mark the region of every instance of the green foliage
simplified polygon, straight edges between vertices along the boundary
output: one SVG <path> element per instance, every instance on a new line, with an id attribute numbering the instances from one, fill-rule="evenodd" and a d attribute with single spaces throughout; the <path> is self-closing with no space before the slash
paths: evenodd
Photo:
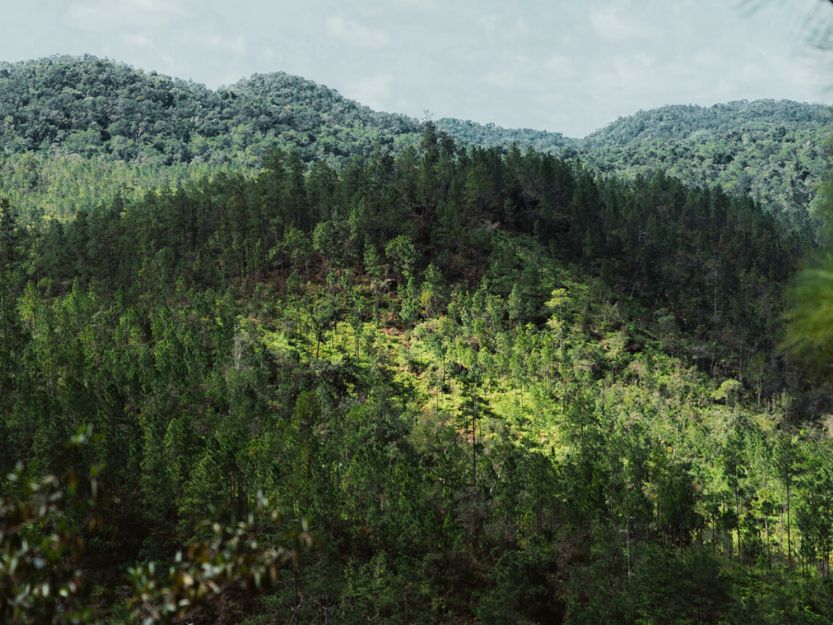
<path id="1" fill-rule="evenodd" d="M 124 161 L 141 161 L 163 165 L 192 162 L 254 164 L 273 146 L 295 147 L 308 159 L 336 159 L 369 152 L 373 145 L 416 130 L 418 124 L 402 116 L 376 113 L 314 83 L 280 73 L 255 76 L 214 92 L 203 86 L 89 56 L 57 57 L 0 66 L 0 119 L 4 120 L 5 131 L 0 137 L 0 148 L 5 155 L 43 151 L 87 157 L 105 154 Z"/>
<path id="2" fill-rule="evenodd" d="M 455 119 L 444 118 L 437 121 L 436 125 L 439 130 L 447 133 L 459 141 L 488 148 L 503 147 L 514 145 L 523 150 L 530 149 L 541 152 L 547 152 L 560 153 L 578 148 L 581 141 L 564 136 L 560 133 L 529 129 L 507 129 L 491 124 L 478 124 L 474 122 Z"/>
<path id="3" fill-rule="evenodd" d="M 828 174 L 820 196 L 820 207 L 819 214 L 822 224 L 820 231 L 820 247 L 809 255 L 803 267 L 790 282 L 788 293 L 791 306 L 787 313 L 786 331 L 781 347 L 797 360 L 806 364 L 821 380 L 830 379 L 830 358 L 833 347 L 833 271 L 831 271 L 833 243 L 833 175 Z"/>
<path id="4" fill-rule="evenodd" d="M 401 151 L 420 145 L 422 124 L 405 116 L 375 112 L 315 83 L 281 73 L 257 75 L 217 90 L 93 57 L 58 57 L 0 65 L 0 155 L 0 186 L 26 216 L 43 214 L 64 219 L 81 210 L 91 211 L 100 201 L 130 196 L 146 187 L 167 188 L 218 172 L 251 171 L 267 164 L 275 147 L 292 152 L 304 162 L 337 167 L 381 151 Z M 452 119 L 438 120 L 432 132 L 467 144 L 505 151 L 534 150 L 582 160 L 598 172 L 633 178 L 649 176 L 660 171 L 694 187 L 718 184 L 732 194 L 748 194 L 776 215 L 784 212 L 796 228 L 806 227 L 808 208 L 827 169 L 824 141 L 832 116 L 824 106 L 764 100 L 723 104 L 711 107 L 683 106 L 666 107 L 623 118 L 579 141 L 556 133 L 524 129 L 509 129 Z M 417 189 L 429 194 L 443 183 L 440 172 L 446 156 L 437 152 Z M 459 229 L 451 212 L 436 225 L 452 238 Z"/>
<path id="5" fill-rule="evenodd" d="M 794 303 L 790 315 L 789 331 L 784 346 L 802 358 L 813 363 L 824 371 L 829 367 L 831 352 L 833 348 L 833 272 L 827 267 L 830 263 L 825 261 L 821 266 L 806 269 L 799 274 L 792 286 L 791 299 Z"/>
<path id="6" fill-rule="evenodd" d="M 460 147 L 431 124 L 409 148 L 366 152 L 347 146 L 339 168 L 318 160 L 312 142 L 297 154 L 264 148 L 259 169 L 227 152 L 225 141 L 256 142 L 257 106 L 274 98 L 263 125 L 285 114 L 314 127 L 323 91 L 285 77 L 262 77 L 221 93 L 142 74 L 153 100 L 106 122 L 127 124 L 170 114 L 166 93 L 181 93 L 185 112 L 193 102 L 223 100 L 210 141 L 191 133 L 158 154 L 194 164 L 199 146 L 228 158 L 229 170 L 200 175 L 123 194 L 102 190 L 99 203 L 61 220 L 19 217 L 14 193 L 0 207 L 0 469 L 25 461 L 33 475 L 85 474 L 102 464 L 97 530 L 82 558 L 46 557 L 59 583 L 82 571 L 91 618 L 250 622 L 717 623 L 741 622 L 745 609 L 764 623 L 788 617 L 831 621 L 831 446 L 816 418 L 819 405 L 800 374 L 783 363 L 775 349 L 782 318 L 782 290 L 814 236 L 806 229 L 789 227 L 750 198 L 685 184 L 664 173 L 622 181 L 545 153 Z M 15 66 L 3 78 L 47 75 L 46 85 L 77 81 L 93 90 L 110 65 L 54 59 L 41 67 Z M 259 511 L 262 492 L 292 528 L 308 518 L 323 547 L 296 569 L 297 537 L 278 535 Z M 137 164 L 150 148 L 132 126 L 100 141 Z M 40 127 L 36 101 L 23 106 L 29 140 L 64 146 L 60 128 Z M 67 454 L 62 442 L 85 423 L 99 433 L 80 453 Z M 116 68 L 124 105 L 138 80 L 132 70 Z M 29 597 L 37 619 L 43 598 L 11 585 L 5 597 Z M 370 114 L 329 95 L 349 119 Z M 94 110 L 81 100 L 63 104 L 83 118 Z M 288 101 L 308 97 L 311 110 L 284 109 Z M 226 127 L 242 98 L 247 119 Z M 94 140 L 90 133 L 72 136 L 73 150 Z M 260 583 L 270 591 L 260 602 L 250 596 Z M 83 535 L 78 515 L 66 536 Z M 55 87 L 38 97 L 63 99 Z M 18 533 L 7 544 L 23 549 Z"/>
<path id="7" fill-rule="evenodd" d="M 105 522 L 95 508 L 99 495 L 98 468 L 83 482 L 72 469 L 61 479 L 49 476 L 36 480 L 29 477 L 21 464 L 6 480 L 0 507 L 0 618 L 11 625 L 25 625 L 30 623 L 77 624 L 98 621 L 92 605 L 90 582 L 81 569 L 95 557 L 96 540 Z M 232 591 L 261 592 L 277 581 L 281 571 L 298 568 L 300 555 L 312 546 L 313 538 L 305 528 L 290 538 L 282 537 L 291 547 L 271 546 L 275 537 L 265 533 L 264 516 L 276 525 L 280 519 L 271 502 L 259 494 L 255 510 L 244 520 L 231 527 L 207 520 L 202 523 L 209 531 L 211 539 L 192 541 L 185 554 L 178 552 L 170 566 L 150 561 L 129 569 L 126 576 L 132 590 L 125 604 L 130 610 L 130 621 L 144 625 L 178 623 L 209 611 Z M 72 438 L 66 452 L 74 455 L 89 443 L 92 429 L 86 428 Z"/>
<path id="8" fill-rule="evenodd" d="M 85 484 L 72 470 L 60 478 L 49 476 L 36 479 L 27 475 L 20 463 L 5 479 L 0 500 L 0 620 L 11 625 L 44 624 L 69 624 L 87 622 L 91 613 L 83 587 L 84 577 L 78 560 L 84 552 L 86 533 L 95 526 L 96 518 L 87 511 L 88 500 L 95 500 L 98 482 L 93 474 Z M 70 454 L 87 440 L 89 432 L 80 432 L 64 452 Z"/>
<path id="9" fill-rule="evenodd" d="M 691 185 L 718 184 L 728 192 L 747 194 L 774 213 L 787 212 L 790 220 L 799 225 L 806 219 L 819 184 L 826 176 L 829 158 L 825 146 L 832 118 L 829 107 L 785 101 L 762 100 L 731 102 L 710 107 L 688 106 L 669 106 L 623 118 L 584 139 L 583 146 L 586 159 L 602 171 L 629 176 L 644 176 L 656 171 L 662 171 Z"/>
<path id="10" fill-rule="evenodd" d="M 263 522 L 257 523 L 255 513 L 250 513 L 247 520 L 228 527 L 216 523 L 204 522 L 210 528 L 211 539 L 189 545 L 186 553 L 177 552 L 173 563 L 167 566 L 151 562 L 131 568 L 128 573 L 133 594 L 128 602 L 132 610 L 132 618 L 143 625 L 176 623 L 191 619 L 231 590 L 243 590 L 250 594 L 261 592 L 276 582 L 284 570 L 297 568 L 300 553 L 312 547 L 312 537 L 305 529 L 292 539 L 297 544 L 290 548 L 268 546 L 269 536 L 263 536 Z M 276 524 L 281 519 L 264 497 L 258 497 L 257 510 L 260 515 L 271 510 L 271 521 Z"/>

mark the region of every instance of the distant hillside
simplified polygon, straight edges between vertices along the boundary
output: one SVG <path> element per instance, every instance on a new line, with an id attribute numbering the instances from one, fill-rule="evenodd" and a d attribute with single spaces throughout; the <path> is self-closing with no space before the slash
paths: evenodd
<path id="1" fill-rule="evenodd" d="M 462 141 L 486 147 L 516 144 L 523 150 L 530 148 L 566 156 L 577 156 L 598 171 L 626 177 L 648 176 L 659 170 L 692 185 L 719 185 L 729 191 L 749 194 L 760 203 L 777 212 L 802 213 L 812 204 L 818 185 L 830 166 L 827 139 L 833 119 L 831 107 L 787 101 L 761 100 L 752 102 L 740 101 L 706 107 L 690 105 L 668 106 L 622 118 L 583 139 L 572 139 L 557 133 L 524 129 L 507 129 L 450 119 L 439 120 L 438 127 Z"/>
<path id="2" fill-rule="evenodd" d="M 799 103 L 791 101 L 759 100 L 755 101 L 737 101 L 706 107 L 691 105 L 672 105 L 648 111 L 641 111 L 631 116 L 621 118 L 602 129 L 587 136 L 582 142 L 586 148 L 625 145 L 638 141 L 695 139 L 703 137 L 699 133 L 711 135 L 723 135 L 743 141 L 742 133 L 768 130 L 775 127 L 783 137 L 790 129 L 813 129 L 833 123 L 833 112 L 828 106 Z"/>
<path id="3" fill-rule="evenodd" d="M 417 143 L 421 122 L 402 115 L 376 112 L 311 81 L 281 73 L 254 76 L 217 90 L 95 57 L 58 57 L 0 65 L 0 155 L 7 156 L 0 168 L 0 185 L 22 207 L 34 203 L 44 184 L 49 188 L 48 198 L 66 197 L 52 212 L 68 215 L 82 206 L 73 189 L 88 187 L 87 178 L 107 171 L 107 181 L 94 183 L 106 198 L 117 192 L 109 176 L 117 168 L 119 189 L 141 186 L 160 168 L 175 168 L 164 180 L 174 181 L 192 177 L 191 169 L 258 169 L 265 154 L 274 147 L 287 148 L 305 161 L 319 160 L 337 166 L 353 155 L 366 155 L 385 144 L 396 150 Z M 437 127 L 464 144 L 539 150 L 569 157 L 577 156 L 595 170 L 629 178 L 661 171 L 694 185 L 719 184 L 729 191 L 747 193 L 772 210 L 804 215 L 829 164 L 825 141 L 833 116 L 828 107 L 785 101 L 746 101 L 711 106 L 669 106 L 623 118 L 581 140 L 546 131 L 506 128 L 453 119 L 437 120 Z M 141 176 L 133 173 L 134 164 L 143 168 Z"/>
<path id="4" fill-rule="evenodd" d="M 126 65 L 89 56 L 79 58 L 63 56 L 0 66 L 0 152 L 9 155 L 29 151 L 90 156 L 102 154 L 122 160 L 150 162 L 162 165 L 189 162 L 226 163 L 235 159 L 249 165 L 258 163 L 263 151 L 276 145 L 293 148 L 303 158 L 336 158 L 366 151 L 381 142 L 394 142 L 394 138 L 418 131 L 418 123 L 406 117 L 375 112 L 315 83 L 284 74 L 256 75 L 227 88 L 214 91 L 197 84 L 131 68 Z"/>
<path id="5" fill-rule="evenodd" d="M 833 118 L 830 107 L 785 101 L 764 100 L 752 102 L 741 101 L 707 107 L 691 106 L 669 106 L 620 119 L 582 140 L 582 152 L 587 161 L 600 170 L 626 176 L 647 175 L 658 169 L 692 184 L 719 184 L 729 191 L 747 193 L 764 205 L 776 210 L 792 210 L 809 205 L 814 197 L 817 185 L 829 167 L 827 140 Z"/>
<path id="6" fill-rule="evenodd" d="M 450 118 L 443 118 L 436 122 L 437 127 L 460 141 L 488 148 L 506 146 L 516 144 L 521 150 L 532 149 L 538 151 L 562 154 L 578 148 L 580 144 L 580 140 L 567 137 L 560 133 L 529 129 L 508 129 L 492 124 L 479 124 L 474 122 Z"/>

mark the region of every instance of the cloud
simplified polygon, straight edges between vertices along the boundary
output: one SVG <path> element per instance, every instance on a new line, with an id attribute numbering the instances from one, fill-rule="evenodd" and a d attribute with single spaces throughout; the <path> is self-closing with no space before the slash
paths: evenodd
<path id="1" fill-rule="evenodd" d="M 198 42 L 214 50 L 244 56 L 247 52 L 247 41 L 245 37 L 241 35 L 233 36 L 227 36 L 213 33 L 201 34 L 197 36 Z"/>
<path id="2" fill-rule="evenodd" d="M 125 7 L 129 10 L 157 14 L 175 14 L 180 15 L 184 13 L 182 6 L 175 0 L 109 0 L 113 5 Z"/>
<path id="3" fill-rule="evenodd" d="M 478 24 L 483 33 L 491 37 L 499 37 L 505 40 L 513 40 L 521 38 L 527 35 L 530 29 L 526 21 L 521 16 L 513 20 L 504 18 L 495 14 L 486 14 L 480 16 L 477 21 Z"/>
<path id="4" fill-rule="evenodd" d="M 66 11 L 67 18 L 73 25 L 84 28 L 104 28 L 116 25 L 133 25 L 137 23 L 154 23 L 165 22 L 186 17 L 188 13 L 181 0 L 73 0 L 69 5 Z"/>
<path id="5" fill-rule="evenodd" d="M 331 16 L 326 19 L 326 23 L 327 32 L 334 38 L 349 45 L 360 48 L 376 49 L 385 48 L 389 46 L 391 42 L 390 37 L 386 32 L 368 27 L 346 18 L 339 16 Z"/>
<path id="6" fill-rule="evenodd" d="M 490 35 L 495 33 L 497 29 L 498 21 L 498 16 L 493 14 L 489 14 L 487 15 L 483 15 L 478 18 L 478 24 L 485 34 Z"/>
<path id="7" fill-rule="evenodd" d="M 267 45 L 260 50 L 260 60 L 268 64 L 273 64 L 284 60 L 284 55 L 280 52 L 270 45 Z"/>
<path id="8" fill-rule="evenodd" d="M 506 32 L 507 36 L 512 39 L 521 38 L 527 35 L 530 31 L 528 24 L 522 17 L 518 17 Z"/>
<path id="9" fill-rule="evenodd" d="M 439 0 L 392 0 L 392 4 L 408 9 L 422 11 L 430 11 L 439 8 L 440 4 Z"/>
<path id="10" fill-rule="evenodd" d="M 524 93 L 537 99 L 552 99 L 559 87 L 576 75 L 577 69 L 574 60 L 564 55 L 556 54 L 543 58 L 526 54 L 515 54 L 517 55 L 503 57 L 501 64 L 482 75 L 481 82 L 500 91 L 506 91 L 511 90 Z"/>
<path id="11" fill-rule="evenodd" d="M 602 40 L 614 42 L 630 39 L 635 39 L 645 35 L 645 28 L 636 21 L 623 14 L 618 6 L 610 5 L 603 8 L 594 9 L 590 10 L 590 22 L 593 32 Z"/>
<path id="12" fill-rule="evenodd" d="M 508 89 L 515 86 L 517 81 L 517 74 L 511 70 L 493 70 L 489 71 L 483 76 L 482 81 L 487 85 L 501 89 Z"/>
<path id="13" fill-rule="evenodd" d="M 185 75 L 183 68 L 174 55 L 168 52 L 147 34 L 139 32 L 130 32 L 122 35 L 118 38 L 122 43 L 135 50 L 127 50 L 127 55 L 124 60 L 131 61 L 134 54 L 139 54 L 142 59 L 153 59 L 153 64 L 148 69 L 160 71 L 164 73 L 181 77 Z M 105 56 L 114 56 L 114 52 L 105 50 Z"/>
<path id="14" fill-rule="evenodd" d="M 152 39 L 146 35 L 141 33 L 128 33 L 121 36 L 123 42 L 135 47 L 149 49 L 155 49 L 156 46 Z"/>
<path id="15" fill-rule="evenodd" d="M 657 64 L 655 57 L 645 52 L 637 52 L 630 55 L 617 57 L 612 59 L 611 64 L 618 88 L 626 89 L 642 82 L 652 82 L 656 76 Z"/>
<path id="16" fill-rule="evenodd" d="M 568 78 L 574 76 L 576 71 L 575 63 L 572 58 L 561 54 L 555 54 L 546 59 L 544 64 L 544 68 L 546 72 L 561 78 Z"/>
<path id="17" fill-rule="evenodd" d="M 352 83 L 345 92 L 351 98 L 365 105 L 377 110 L 386 110 L 388 106 L 389 101 L 392 91 L 392 77 L 388 75 L 380 75 L 362 78 Z"/>

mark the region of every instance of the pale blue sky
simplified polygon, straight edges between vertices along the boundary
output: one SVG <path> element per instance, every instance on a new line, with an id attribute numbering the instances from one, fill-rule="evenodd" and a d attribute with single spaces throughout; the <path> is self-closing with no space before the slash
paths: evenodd
<path id="1" fill-rule="evenodd" d="M 301 0 L 1 0 L 0 60 L 13 61 L 56 54 L 92 53 L 217 87 L 257 72 L 286 71 L 327 85 L 374 108 L 422 117 L 426 110 L 434 117 L 452 116 L 514 127 L 542 128 L 580 136 L 637 110 L 678 103 L 709 104 L 736 99 L 779 98 L 832 103 L 829 59 L 819 60 L 807 40 L 809 21 L 833 20 L 833 9 L 820 0 L 770 0 L 754 11 L 742 0 Z"/>

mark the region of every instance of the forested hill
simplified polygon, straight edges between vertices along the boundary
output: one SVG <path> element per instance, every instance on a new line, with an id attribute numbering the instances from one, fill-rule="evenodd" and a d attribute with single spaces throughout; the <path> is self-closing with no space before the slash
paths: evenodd
<path id="1" fill-rule="evenodd" d="M 311 81 L 281 73 L 258 75 L 217 90 L 106 60 L 89 56 L 52 58 L 0 65 L 0 154 L 6 157 L 0 168 L 0 184 L 23 211 L 61 197 L 60 205 L 44 210 L 65 215 L 89 206 L 79 199 L 90 186 L 100 187 L 95 198 L 115 195 L 115 188 L 143 187 L 150 181 L 178 181 L 217 168 L 258 169 L 267 153 L 275 147 L 288 149 L 305 162 L 323 160 L 338 167 L 351 157 L 389 146 L 395 150 L 418 143 L 421 123 L 404 115 L 376 112 Z M 826 107 L 792 102 L 758 101 L 723 104 L 710 107 L 670 106 L 624 118 L 582 140 L 557 133 L 526 129 L 509 129 L 453 119 L 438 120 L 437 127 L 460 142 L 489 147 L 532 149 L 580 159 L 597 171 L 631 177 L 662 171 L 692 185 L 719 184 L 728 191 L 749 194 L 765 207 L 804 214 L 825 171 L 825 138 L 833 115 Z"/>
<path id="2" fill-rule="evenodd" d="M 692 105 L 673 105 L 647 111 L 641 111 L 631 116 L 621 118 L 584 138 L 582 143 L 586 148 L 625 145 L 637 141 L 694 139 L 705 136 L 724 136 L 744 140 L 743 134 L 774 129 L 774 136 L 783 137 L 790 131 L 817 129 L 833 123 L 833 113 L 828 106 L 801 103 L 785 100 L 767 100 L 747 101 L 743 100 L 706 107 Z"/>
<path id="3" fill-rule="evenodd" d="M 719 183 L 726 190 L 750 195 L 767 208 L 794 212 L 810 205 L 815 196 L 816 188 L 827 167 L 827 139 L 833 117 L 830 107 L 785 101 L 762 100 L 750 102 L 742 101 L 716 105 L 708 108 L 696 106 L 669 106 L 621 119 L 582 140 L 584 157 L 599 170 L 628 176 L 645 175 L 660 170 L 691 184 Z"/>
<path id="4" fill-rule="evenodd" d="M 685 183 L 661 171 L 636 176 L 669 153 L 669 173 L 707 172 L 710 180 L 756 169 L 756 163 L 823 158 L 812 138 L 825 125 L 788 126 L 769 143 L 734 128 L 747 123 L 741 114 L 702 139 L 640 139 L 565 158 L 514 139 L 511 131 L 451 122 L 474 143 L 504 137 L 491 149 L 455 140 L 434 125 L 370 111 L 323 87 L 281 74 L 259 76 L 217 91 L 88 57 L 53 59 L 0 67 L 3 134 L 0 167 L 0 477 L 0 524 L 0 623 L 167 623 L 458 625 L 639 623 L 643 625 L 817 625 L 833 623 L 833 440 L 824 433 L 832 393 L 778 348 L 788 310 L 784 291 L 815 239 L 810 229 L 790 228 L 747 196 Z M 749 156 L 695 160 L 686 150 L 722 150 L 729 132 Z M 521 131 L 528 142 L 546 142 L 547 134 Z M 772 193 L 786 180 L 773 176 Z"/>
<path id="5" fill-rule="evenodd" d="M 570 155 L 581 146 L 581 140 L 568 137 L 560 133 L 525 128 L 521 129 L 508 129 L 492 124 L 480 124 L 472 121 L 449 118 L 443 118 L 436 122 L 437 127 L 462 142 L 489 148 L 510 146 L 514 144 L 521 150 L 532 149 L 538 151 L 550 152 L 561 155 Z"/>
<path id="6" fill-rule="evenodd" d="M 403 116 L 377 113 L 315 83 L 281 73 L 257 75 L 216 91 L 194 83 L 134 69 L 126 65 L 88 56 L 82 57 L 57 57 L 0 66 L 0 148 L 5 155 L 29 151 L 45 151 L 91 155 L 103 154 L 119 159 L 168 164 L 194 161 L 214 163 L 238 162 L 254 164 L 259 162 L 264 150 L 277 144 L 297 150 L 304 159 L 338 157 L 369 150 L 371 145 L 419 130 L 416 122 Z"/>
<path id="7" fill-rule="evenodd" d="M 804 389 L 804 378 L 774 350 L 784 310 L 780 294 L 808 244 L 746 198 L 686 186 L 665 175 L 623 183 L 549 154 L 459 146 L 427 125 L 417 148 L 353 159 L 339 170 L 274 152 L 258 174 L 217 174 L 164 192 L 102 202 L 96 210 L 20 228 L 13 205 L 0 198 L 0 476 L 23 462 L 33 479 L 0 481 L 0 554 L 0 602 L 1 623 L 50 623 L 59 583 L 79 589 L 60 608 L 92 608 L 98 625 L 121 623 L 477 624 L 814 625 L 833 622 L 833 592 L 826 573 L 833 544 L 833 445 L 803 420 L 830 412 Z M 263 580 L 268 573 L 248 566 L 261 550 L 294 545 L 285 534 L 306 521 L 317 539 L 315 548 L 259 602 L 232 583 L 236 574 Z M 18 487 L 44 475 L 96 475 L 97 508 L 64 508 Z M 90 550 L 48 548 L 62 541 L 19 530 L 18 510 L 35 518 L 25 529 L 74 527 Z M 252 513 L 261 492 L 285 519 L 278 531 Z M 87 424 L 94 429 L 88 448 L 67 450 L 66 441 Z M 234 529 L 205 547 L 206 522 Z M 5 618 L 9 606 L 34 615 L 28 620 Z M 190 619 L 190 598 L 203 602 L 201 618 Z M 173 618 L 154 618 L 158 595 Z"/>
<path id="8" fill-rule="evenodd" d="M 760 100 L 733 102 L 706 107 L 691 105 L 667 106 L 622 118 L 582 139 L 570 139 L 558 133 L 520 129 L 509 129 L 454 120 L 440 120 L 437 126 L 460 140 L 486 147 L 496 147 L 516 144 L 521 148 L 552 152 L 562 156 L 578 156 L 598 171 L 625 177 L 648 176 L 659 170 L 692 185 L 718 184 L 728 191 L 749 195 L 771 210 L 802 214 L 811 206 L 819 182 L 826 171 L 827 139 L 833 117 L 830 107 L 789 101 Z"/>

